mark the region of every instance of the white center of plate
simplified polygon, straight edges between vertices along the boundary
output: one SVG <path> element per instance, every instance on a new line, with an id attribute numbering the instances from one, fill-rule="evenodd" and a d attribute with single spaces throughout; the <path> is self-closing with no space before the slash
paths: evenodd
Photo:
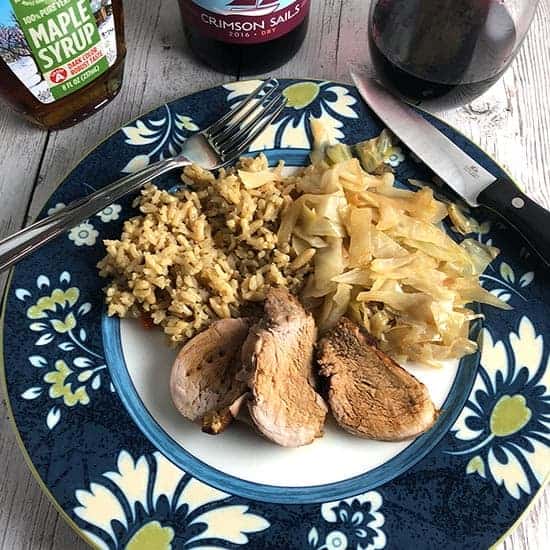
<path id="1" fill-rule="evenodd" d="M 264 439 L 250 427 L 239 422 L 234 423 L 226 432 L 218 436 L 212 436 L 202 433 L 199 427 L 180 416 L 172 403 L 169 388 L 170 369 L 177 352 L 168 346 L 161 330 L 145 330 L 138 321 L 122 320 L 121 325 L 121 338 L 123 351 L 129 374 L 140 397 L 150 414 L 166 433 L 190 454 L 210 466 L 235 477 L 259 484 L 288 487 L 301 487 L 327 484 L 345 480 L 365 473 L 385 463 L 409 446 L 413 441 L 395 443 L 368 441 L 353 436 L 338 428 L 330 417 L 327 423 L 324 436 L 308 446 L 292 449 L 279 447 Z M 419 379 L 427 385 L 434 403 L 438 408 L 442 406 L 454 381 L 457 369 L 457 362 L 447 364 L 441 369 L 422 367 L 406 367 Z"/>

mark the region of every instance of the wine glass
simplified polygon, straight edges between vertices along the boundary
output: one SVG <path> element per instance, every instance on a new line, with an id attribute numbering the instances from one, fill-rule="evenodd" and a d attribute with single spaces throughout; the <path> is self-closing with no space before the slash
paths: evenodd
<path id="1" fill-rule="evenodd" d="M 369 25 L 369 38 L 372 61 L 379 78 L 396 92 L 416 105 L 436 110 L 445 110 L 469 102 L 484 92 L 501 77 L 519 51 L 536 11 L 538 0 L 372 0 Z"/>

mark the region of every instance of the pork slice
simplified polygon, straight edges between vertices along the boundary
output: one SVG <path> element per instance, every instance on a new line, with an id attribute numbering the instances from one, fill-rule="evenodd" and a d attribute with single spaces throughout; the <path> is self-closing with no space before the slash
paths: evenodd
<path id="1" fill-rule="evenodd" d="M 209 433 L 219 433 L 228 426 L 238 411 L 238 407 L 242 402 L 241 398 L 248 390 L 246 383 L 237 379 L 236 374 L 241 369 L 240 354 L 242 346 L 247 337 L 250 325 L 248 319 L 225 319 L 213 323 L 210 327 L 193 338 L 182 348 L 176 359 L 172 368 L 170 383 L 171 395 L 175 406 L 182 415 L 192 421 L 203 420 L 203 430 Z"/>
<path id="2" fill-rule="evenodd" d="M 321 375 L 329 378 L 329 402 L 333 415 L 340 426 L 352 434 L 369 439 L 388 441 L 396 441 L 414 437 L 429 429 L 437 419 L 438 413 L 425 386 L 412 375 L 376 347 L 374 340 L 357 325 L 346 318 L 342 318 L 338 325 L 318 342 L 317 357 Z"/>
<path id="3" fill-rule="evenodd" d="M 325 402 L 312 386 L 313 356 L 317 332 L 312 316 L 307 314 L 297 299 L 284 289 L 273 289 L 268 292 L 264 306 L 265 314 L 263 320 L 252 328 L 243 348 L 244 377 L 251 389 L 251 398 L 248 404 L 250 415 L 256 427 L 265 437 L 278 444 L 287 447 L 295 447 L 308 444 L 322 435 L 327 409 Z"/>

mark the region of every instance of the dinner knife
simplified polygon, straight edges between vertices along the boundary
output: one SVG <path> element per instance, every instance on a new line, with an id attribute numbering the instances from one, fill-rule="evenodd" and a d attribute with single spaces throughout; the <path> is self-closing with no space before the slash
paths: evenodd
<path id="1" fill-rule="evenodd" d="M 481 166 L 411 107 L 400 100 L 387 91 L 374 79 L 352 68 L 350 72 L 353 80 L 360 94 L 367 104 L 389 129 L 435 173 L 472 207 L 486 207 L 505 220 L 521 234 L 548 267 L 550 265 L 550 212 L 539 205 L 522 192 L 509 177 L 497 178 Z"/>

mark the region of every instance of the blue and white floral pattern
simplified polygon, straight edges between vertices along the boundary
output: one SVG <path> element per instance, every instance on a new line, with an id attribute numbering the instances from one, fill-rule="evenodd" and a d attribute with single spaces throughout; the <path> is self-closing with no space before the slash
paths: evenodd
<path id="1" fill-rule="evenodd" d="M 199 130 L 197 124 L 188 116 L 173 111 L 168 104 L 163 108 L 164 113 L 158 117 L 139 119 L 134 124 L 121 128 L 126 137 L 126 144 L 143 149 L 143 152 L 132 157 L 121 171 L 127 174 L 137 172 L 145 168 L 152 162 L 176 155 L 180 152 L 183 142 L 190 134 Z"/>
<path id="2" fill-rule="evenodd" d="M 68 238 L 73 241 L 76 246 L 92 246 L 96 243 L 99 233 L 92 224 L 86 221 L 71 229 L 68 234 Z"/>
<path id="3" fill-rule="evenodd" d="M 484 287 L 501 300 L 515 307 L 522 307 L 522 302 L 526 302 L 525 289 L 533 283 L 535 278 L 535 274 L 532 270 L 515 273 L 513 268 L 504 260 L 498 258 L 491 263 L 488 269 L 480 277 L 480 282 Z M 499 223 L 493 224 L 489 221 L 485 221 L 479 224 L 479 229 L 477 235 L 470 236 L 476 237 L 479 242 L 486 245 L 500 247 L 503 245 L 499 242 L 494 242 L 491 232 L 493 225 L 497 225 L 502 229 Z M 520 254 L 525 258 L 529 257 L 529 253 L 522 247 Z"/>
<path id="4" fill-rule="evenodd" d="M 88 336 L 83 324 L 84 318 L 91 312 L 91 303 L 82 301 L 79 288 L 71 285 L 71 275 L 66 271 L 61 273 L 54 289 L 49 277 L 41 274 L 36 280 L 36 288 L 31 289 L 19 288 L 15 291 L 16 297 L 26 305 L 25 313 L 30 333 L 38 335 L 35 341 L 36 353 L 28 356 L 28 362 L 37 372 L 37 383 L 24 391 L 20 396 L 25 400 L 34 400 L 40 397 L 46 397 L 53 401 L 46 417 L 46 426 L 50 431 L 59 423 L 63 408 L 70 409 L 78 405 L 88 405 L 90 401 L 90 393 L 99 389 L 102 385 L 107 368 L 103 357 L 88 347 L 87 342 Z M 107 376 L 107 382 L 112 392 L 113 388 Z M 48 348 L 56 351 L 47 353 Z"/>
<path id="5" fill-rule="evenodd" d="M 488 272 L 480 276 L 482 284 L 486 287 L 491 286 L 491 293 L 503 301 L 515 305 L 520 305 L 522 301 L 527 302 L 524 291 L 527 287 L 533 283 L 535 276 L 534 271 L 526 271 L 517 275 L 511 266 L 503 260 L 495 273 Z"/>
<path id="6" fill-rule="evenodd" d="M 170 550 L 175 537 L 179 542 L 178 547 L 212 549 L 234 548 L 248 543 L 252 535 L 268 529 L 271 525 L 267 519 L 250 511 L 248 506 L 236 503 L 232 499 L 231 495 L 211 487 L 191 477 L 168 461 L 161 453 L 156 452 L 151 456 L 142 456 L 135 460 L 127 450 L 119 452 L 116 470 L 107 472 L 90 484 L 89 488 L 76 490 L 75 496 L 78 506 L 74 508 L 74 513 L 80 521 L 85 535 L 99 550 Z"/>
<path id="7" fill-rule="evenodd" d="M 89 247 L 96 245 L 99 232 L 90 220 L 86 220 L 68 231 L 67 235 L 68 239 L 72 241 L 76 247 L 90 246 Z M 102 223 L 107 223 L 118 220 L 121 212 L 122 208 L 119 204 L 114 203 L 101 211 L 96 215 Z M 47 215 L 52 215 L 61 211 L 66 207 L 65 203 L 59 202 L 47 210 Z M 89 185 L 85 185 L 93 191 L 97 190 Z"/>
<path id="8" fill-rule="evenodd" d="M 467 456 L 469 460 L 465 467 L 467 474 L 477 474 L 504 487 L 513 498 L 518 499 L 524 494 L 530 495 L 541 485 L 548 474 L 550 462 L 550 370 L 548 354 L 544 350 L 544 337 L 536 333 L 533 324 L 527 317 L 522 317 L 516 332 L 511 333 L 506 341 L 495 341 L 489 329 L 483 329 L 480 370 L 469 399 L 453 429 L 456 438 L 460 443 L 460 449 L 449 453 L 455 455 Z"/>
<path id="9" fill-rule="evenodd" d="M 66 207 L 66 205 L 65 204 L 60 202 L 56 204 L 47 210 L 47 214 L 50 215 L 52 215 L 60 211 Z"/>
<path id="10" fill-rule="evenodd" d="M 100 211 L 97 215 L 103 223 L 107 223 L 118 220 L 122 209 L 121 205 L 113 204 Z"/>
<path id="11" fill-rule="evenodd" d="M 344 138 L 343 128 L 346 120 L 358 119 L 358 111 L 354 108 L 358 102 L 350 93 L 348 88 L 331 82 L 303 81 L 289 84 L 284 86 L 283 93 L 287 99 L 287 106 L 277 121 L 273 124 L 257 139 L 252 143 L 250 150 L 256 150 L 278 148 L 309 148 L 313 142 L 309 124 L 309 119 L 313 118 L 321 120 L 327 130 L 327 137 L 336 140 L 340 140 Z M 231 83 L 223 87 L 230 92 L 227 98 L 230 105 L 234 106 L 246 96 L 256 89 L 260 82 L 259 80 Z"/>
<path id="12" fill-rule="evenodd" d="M 378 550 L 386 547 L 386 536 L 382 528 L 384 524 L 384 516 L 380 510 L 383 502 L 381 494 L 375 491 L 371 491 L 348 499 L 326 503 L 321 506 L 321 515 L 325 522 L 323 526 L 311 528 L 308 534 L 308 546 L 317 550 Z"/>

